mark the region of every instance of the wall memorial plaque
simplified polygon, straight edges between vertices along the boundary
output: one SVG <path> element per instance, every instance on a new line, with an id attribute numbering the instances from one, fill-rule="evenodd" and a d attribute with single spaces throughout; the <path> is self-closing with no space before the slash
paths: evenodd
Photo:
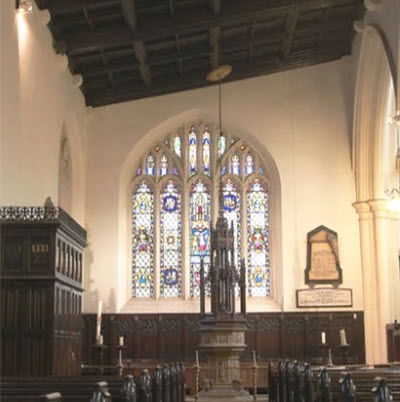
<path id="1" fill-rule="evenodd" d="M 315 288 L 313 289 L 302 289 L 296 290 L 296 303 L 298 308 L 320 307 L 324 308 L 335 307 L 352 307 L 353 303 L 352 298 L 352 289 L 344 288 L 339 289 L 331 288 Z"/>
<path id="2" fill-rule="evenodd" d="M 316 284 L 333 284 L 335 287 L 342 283 L 342 270 L 339 263 L 338 242 L 338 237 L 336 232 L 324 226 L 319 226 L 307 234 L 307 265 L 305 271 L 305 283 L 310 285 L 312 287 Z"/>

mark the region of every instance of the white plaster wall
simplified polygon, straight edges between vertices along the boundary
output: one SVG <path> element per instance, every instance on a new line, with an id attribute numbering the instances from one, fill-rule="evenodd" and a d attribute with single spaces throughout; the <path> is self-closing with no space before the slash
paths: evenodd
<path id="1" fill-rule="evenodd" d="M 279 171 L 282 189 L 282 267 L 271 267 L 283 271 L 283 309 L 295 310 L 295 289 L 304 288 L 304 270 L 306 263 L 306 233 L 322 223 L 338 232 L 340 259 L 344 274 L 343 287 L 353 287 L 355 309 L 362 309 L 361 275 L 357 216 L 351 204 L 355 201 L 355 190 L 349 143 L 352 113 L 348 106 L 353 93 L 348 85 L 350 63 L 338 61 L 278 74 L 235 82 L 223 86 L 223 126 L 242 135 L 260 149 L 268 150 L 275 162 Z M 134 175 L 134 167 L 143 152 L 157 140 L 182 123 L 198 116 L 205 116 L 217 122 L 217 87 L 210 87 L 94 109 L 89 123 L 90 147 L 88 154 L 87 189 L 87 223 L 90 243 L 86 267 L 87 311 L 94 311 L 97 298 L 104 299 L 107 311 L 120 311 L 129 299 L 129 243 L 125 240 L 129 237 L 128 192 L 129 181 Z M 127 311 L 138 311 L 144 307 L 134 300 Z M 276 305 L 264 303 L 265 309 L 278 309 Z"/>
<path id="2" fill-rule="evenodd" d="M 51 196 L 54 203 L 58 204 L 58 170 L 60 141 L 63 123 L 71 145 L 72 161 L 72 185 L 73 189 L 71 215 L 84 225 L 84 182 L 85 176 L 84 172 L 85 132 L 86 110 L 83 97 L 79 89 L 73 88 L 71 75 L 66 65 L 62 66 L 62 56 L 56 56 L 52 46 L 52 37 L 44 21 L 46 16 L 35 7 L 34 13 L 25 15 L 15 12 L 15 0 L 0 0 L 1 22 L 0 44 L 1 72 L 1 112 L 0 117 L 1 139 L 0 150 L 1 154 L 0 183 L 0 205 L 42 205 L 47 197 Z"/>

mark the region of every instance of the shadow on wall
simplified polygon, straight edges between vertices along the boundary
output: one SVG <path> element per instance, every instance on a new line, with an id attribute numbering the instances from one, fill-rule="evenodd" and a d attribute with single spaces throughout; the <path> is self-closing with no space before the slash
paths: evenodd
<path id="1" fill-rule="evenodd" d="M 98 301 L 102 300 L 104 312 L 116 312 L 116 302 L 114 289 L 110 290 L 108 298 L 101 299 L 98 288 L 94 287 L 95 280 L 94 279 L 95 274 L 94 269 L 94 257 L 90 239 L 91 232 L 89 227 L 87 227 L 88 241 L 88 245 L 85 251 L 85 266 L 83 278 L 83 286 L 85 290 L 84 297 L 84 312 L 97 312 L 98 305 Z"/>

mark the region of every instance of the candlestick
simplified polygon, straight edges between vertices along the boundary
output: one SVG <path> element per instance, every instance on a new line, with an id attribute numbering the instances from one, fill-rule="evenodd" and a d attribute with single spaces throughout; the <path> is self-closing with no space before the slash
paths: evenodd
<path id="1" fill-rule="evenodd" d="M 321 342 L 322 344 L 326 344 L 326 332 L 321 332 Z"/>
<path id="2" fill-rule="evenodd" d="M 343 329 L 340 330 L 340 335 L 341 345 L 347 345 L 346 336 L 345 330 Z"/>
<path id="3" fill-rule="evenodd" d="M 98 307 L 96 323 L 96 339 L 97 343 L 99 343 L 98 341 L 101 334 L 101 323 L 102 305 L 102 301 L 98 301 Z"/>
<path id="4" fill-rule="evenodd" d="M 119 346 L 124 346 L 124 338 L 125 337 L 121 336 L 119 338 Z"/>
<path id="5" fill-rule="evenodd" d="M 253 373 L 253 401 L 257 401 L 257 395 L 258 377 L 258 370 L 259 368 L 257 364 L 256 353 L 255 349 L 254 351 L 253 349 L 253 367 L 252 365 Z"/>

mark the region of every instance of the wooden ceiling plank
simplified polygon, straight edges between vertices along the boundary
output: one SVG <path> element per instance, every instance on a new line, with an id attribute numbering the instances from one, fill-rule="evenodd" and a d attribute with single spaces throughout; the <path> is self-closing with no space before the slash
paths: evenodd
<path id="1" fill-rule="evenodd" d="M 209 30 L 210 39 L 210 46 L 212 50 L 210 54 L 210 59 L 211 67 L 214 68 L 220 65 L 220 27 L 214 27 Z"/>
<path id="2" fill-rule="evenodd" d="M 283 60 L 287 60 L 289 58 L 292 46 L 297 23 L 299 14 L 298 8 L 291 7 L 288 11 L 285 29 L 284 37 L 282 43 L 282 56 Z"/>
<path id="3" fill-rule="evenodd" d="M 174 0 L 169 0 L 169 10 L 170 16 L 174 16 L 175 13 Z"/>
<path id="4" fill-rule="evenodd" d="M 144 43 L 143 41 L 134 41 L 133 46 L 136 58 L 138 60 L 139 64 L 139 68 L 141 76 L 145 84 L 149 87 L 151 86 L 152 80 L 152 76 L 150 68 L 147 62 L 147 55 Z"/>
<path id="5" fill-rule="evenodd" d="M 135 5 L 135 0 L 121 0 L 121 4 L 122 12 L 124 20 L 128 26 L 129 26 L 132 31 L 135 31 L 137 27 L 137 19 Z"/>
<path id="6" fill-rule="evenodd" d="M 214 15 L 220 15 L 221 11 L 222 4 L 222 0 L 209 0 L 210 9 L 213 11 Z"/>
<path id="7" fill-rule="evenodd" d="M 243 2 L 240 0 L 240 7 L 238 7 L 237 0 L 231 0 L 218 16 L 211 13 L 202 13 L 197 10 L 167 19 L 163 18 L 152 18 L 151 23 L 144 23 L 142 28 L 132 32 L 132 29 L 121 27 L 110 27 L 100 32 L 96 32 L 92 34 L 85 34 L 81 32 L 74 32 L 65 36 L 64 40 L 69 51 L 73 51 L 77 49 L 89 49 L 99 47 L 104 47 L 104 48 L 132 43 L 137 40 L 147 41 L 190 32 L 205 30 L 223 25 L 233 25 L 246 22 L 250 23 L 254 20 L 258 21 L 262 18 L 277 12 L 285 12 L 289 0 L 278 2 L 252 2 L 243 7 Z M 334 3 L 334 0 L 302 0 L 296 3 L 300 13 L 305 7 L 307 10 L 325 7 Z M 355 0 L 359 3 L 362 8 L 361 1 Z M 305 4 L 308 2 L 312 4 Z"/>

